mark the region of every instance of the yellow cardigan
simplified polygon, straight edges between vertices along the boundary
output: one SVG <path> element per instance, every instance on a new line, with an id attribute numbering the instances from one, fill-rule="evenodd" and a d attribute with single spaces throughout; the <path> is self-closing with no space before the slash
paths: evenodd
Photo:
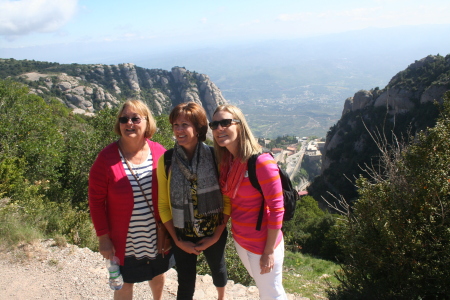
<path id="1" fill-rule="evenodd" d="M 170 199 L 170 185 L 171 175 L 170 177 L 171 170 L 167 177 L 165 170 L 164 155 L 161 155 L 158 161 L 157 173 L 158 183 L 158 209 L 160 217 L 163 223 L 165 223 L 172 220 L 172 213 Z M 226 215 L 231 215 L 231 205 L 229 197 L 223 195 L 224 207 L 222 212 Z"/>

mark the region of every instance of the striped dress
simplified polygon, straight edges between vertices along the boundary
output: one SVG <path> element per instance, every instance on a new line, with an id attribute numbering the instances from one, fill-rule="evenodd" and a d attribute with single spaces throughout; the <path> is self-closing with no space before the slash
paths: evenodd
<path id="1" fill-rule="evenodd" d="M 152 190 L 152 174 L 153 160 L 150 150 L 147 158 L 142 164 L 136 165 L 130 164 L 142 187 L 151 206 L 151 212 L 146 200 L 143 195 L 139 186 L 127 165 L 123 157 L 121 155 L 122 163 L 133 190 L 134 200 L 134 206 L 129 226 L 126 243 L 125 253 L 125 257 L 135 257 L 138 259 L 147 258 L 154 259 L 157 255 L 157 247 L 156 242 L 157 236 L 155 219 L 153 213 Z"/>
<path id="2" fill-rule="evenodd" d="M 256 161 L 256 174 L 265 197 L 263 198 L 259 191 L 252 186 L 248 177 L 247 170 L 243 180 L 238 190 L 235 198 L 231 199 L 232 208 L 231 213 L 232 232 L 235 240 L 239 245 L 248 251 L 260 255 L 263 253 L 267 238 L 268 229 L 278 229 L 282 227 L 282 223 L 284 212 L 284 206 L 282 188 L 277 165 L 270 154 L 261 154 Z M 260 232 L 255 229 L 261 204 L 264 198 L 266 202 L 266 209 L 263 216 L 262 226 Z M 282 234 L 280 230 L 275 247 L 281 242 Z"/>

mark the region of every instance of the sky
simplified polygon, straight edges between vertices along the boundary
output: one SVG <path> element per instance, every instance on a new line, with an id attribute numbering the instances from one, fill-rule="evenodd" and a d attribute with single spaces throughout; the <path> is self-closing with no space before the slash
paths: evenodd
<path id="1" fill-rule="evenodd" d="M 214 0 L 169 0 L 163 1 L 147 0 L 143 1 L 91 0 L 0 0 L 0 58 L 8 58 L 15 53 L 23 57 L 12 57 L 19 59 L 35 59 L 33 52 L 39 58 L 38 53 L 62 46 L 72 50 L 76 60 L 76 51 L 83 52 L 86 47 L 113 48 L 119 45 L 126 51 L 126 45 L 141 45 L 153 50 L 175 49 L 276 39 L 290 39 L 371 28 L 386 28 L 407 25 L 434 24 L 450 24 L 450 0 L 375 0 L 371 1 L 357 0 L 318 0 L 314 1 L 292 0 Z"/>

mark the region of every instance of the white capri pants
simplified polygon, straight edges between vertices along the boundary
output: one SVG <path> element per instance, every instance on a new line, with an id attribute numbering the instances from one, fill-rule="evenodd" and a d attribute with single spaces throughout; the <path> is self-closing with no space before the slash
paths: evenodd
<path id="1" fill-rule="evenodd" d="M 274 249 L 274 267 L 271 272 L 261 275 L 260 261 L 261 255 L 250 252 L 246 250 L 235 241 L 234 242 L 237 252 L 243 264 L 255 281 L 258 289 L 261 300 L 270 300 L 274 299 L 281 300 L 288 300 L 282 284 L 282 273 L 284 257 L 284 239 L 282 239 L 279 245 Z"/>

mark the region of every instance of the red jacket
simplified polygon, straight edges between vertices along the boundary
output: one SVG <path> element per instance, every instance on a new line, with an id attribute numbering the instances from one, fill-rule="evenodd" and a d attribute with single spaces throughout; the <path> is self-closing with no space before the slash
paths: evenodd
<path id="1" fill-rule="evenodd" d="M 121 266 L 123 265 L 126 241 L 130 220 L 134 206 L 134 199 L 131 185 L 127 177 L 118 151 L 118 147 L 116 141 L 103 149 L 98 156 L 91 168 L 89 176 L 89 185 L 88 192 L 90 212 L 97 236 L 108 234 L 111 239 L 115 249 L 115 255 L 119 258 Z M 157 204 L 158 194 L 157 174 L 156 170 L 159 157 L 166 151 L 164 147 L 158 143 L 147 140 L 152 154 L 153 162 L 152 195 L 153 203 L 155 212 L 158 212 Z M 159 220 L 159 215 L 154 216 Z"/>

